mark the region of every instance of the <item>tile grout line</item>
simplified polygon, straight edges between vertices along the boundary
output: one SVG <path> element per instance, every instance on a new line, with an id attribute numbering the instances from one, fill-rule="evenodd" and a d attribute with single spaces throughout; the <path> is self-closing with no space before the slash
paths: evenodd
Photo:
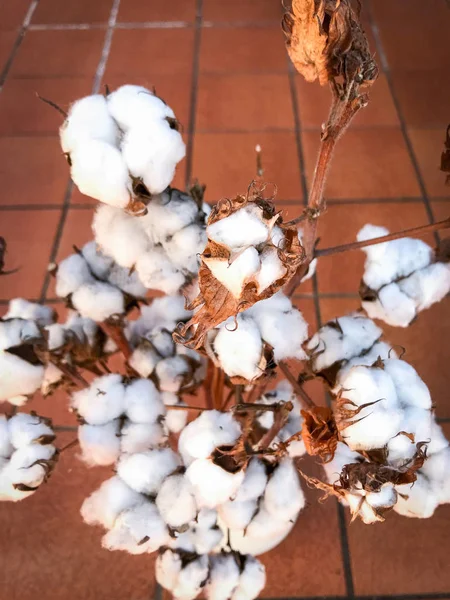
<path id="1" fill-rule="evenodd" d="M 203 15 L 203 0 L 196 0 L 195 35 L 194 39 L 193 56 L 192 75 L 190 101 L 190 107 L 186 156 L 185 186 L 187 190 L 191 183 L 193 159 L 194 139 L 196 131 L 196 119 L 198 91 L 199 69 L 201 38 Z"/>
<path id="2" fill-rule="evenodd" d="M 97 68 L 94 78 L 92 89 L 93 94 L 98 93 L 102 78 L 104 74 L 111 47 L 113 32 L 113 28 L 116 22 L 120 3 L 120 0 L 114 0 L 108 21 L 108 28 L 106 32 L 100 59 Z M 70 202 L 73 188 L 73 182 L 69 178 L 62 206 L 60 218 L 58 223 L 49 258 L 49 264 L 53 263 L 56 259 L 70 206 Z M 50 281 L 51 274 L 47 273 L 45 274 L 40 296 L 40 303 L 45 301 Z"/>
<path id="3" fill-rule="evenodd" d="M 194 28 L 197 26 L 195 22 L 183 21 L 146 21 L 136 22 L 116 21 L 112 27 L 114 29 L 169 29 Z M 106 29 L 110 26 L 106 22 L 92 23 L 38 23 L 30 26 L 30 31 L 44 31 L 75 30 Z M 251 29 L 274 28 L 279 26 L 279 22 L 270 20 L 264 21 L 238 21 L 234 22 L 206 21 L 202 21 L 200 27 L 205 29 L 218 28 L 247 28 Z"/>

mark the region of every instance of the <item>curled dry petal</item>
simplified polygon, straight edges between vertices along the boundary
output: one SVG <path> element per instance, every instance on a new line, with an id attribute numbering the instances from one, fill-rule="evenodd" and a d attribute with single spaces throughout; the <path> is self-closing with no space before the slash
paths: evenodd
<path id="1" fill-rule="evenodd" d="M 303 410 L 301 412 L 304 420 L 302 427 L 302 439 L 305 445 L 306 450 L 309 455 L 318 456 L 326 463 L 333 459 L 336 450 L 338 439 L 338 433 L 332 410 L 327 407 L 319 407 L 317 406 L 307 411 Z"/>

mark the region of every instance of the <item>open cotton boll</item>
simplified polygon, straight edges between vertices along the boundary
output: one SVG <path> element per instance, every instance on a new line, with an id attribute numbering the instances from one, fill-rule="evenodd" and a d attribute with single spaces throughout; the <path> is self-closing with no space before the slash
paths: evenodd
<path id="1" fill-rule="evenodd" d="M 100 140 L 113 146 L 117 143 L 118 131 L 117 126 L 109 112 L 107 102 L 103 95 L 97 94 L 82 98 L 71 105 L 69 112 L 65 121 L 60 129 L 60 139 L 63 152 L 71 154 L 81 143 L 92 140 Z"/>
<path id="2" fill-rule="evenodd" d="M 379 341 L 374 344 L 371 348 L 362 354 L 351 359 L 344 364 L 340 369 L 338 373 L 337 380 L 338 384 L 343 380 L 352 367 L 357 366 L 372 366 L 379 358 L 383 361 L 390 358 L 396 359 L 397 355 L 392 346 L 385 342 Z M 339 385 L 333 390 L 333 393 L 338 393 Z"/>
<path id="3" fill-rule="evenodd" d="M 234 500 L 228 500 L 217 508 L 221 519 L 228 529 L 245 529 L 257 511 L 257 500 L 255 499 L 242 501 Z"/>
<path id="4" fill-rule="evenodd" d="M 154 370 L 156 365 L 160 359 L 159 355 L 155 351 L 150 343 L 146 340 L 143 340 L 133 351 L 127 363 L 142 377 L 145 378 L 149 377 Z"/>
<path id="5" fill-rule="evenodd" d="M 98 207 L 95 213 L 92 225 L 96 242 L 107 255 L 113 257 L 118 264 L 129 269 L 135 265 L 139 257 L 148 251 L 150 243 L 148 238 L 140 223 L 142 217 L 137 218 L 126 213 L 123 210 L 107 205 Z"/>
<path id="6" fill-rule="evenodd" d="M 193 223 L 198 221 L 200 214 L 197 203 L 188 195 L 172 187 L 171 189 L 158 195 L 154 196 L 148 206 L 148 213 L 140 218 L 141 225 L 154 244 L 161 243 L 165 241 L 183 228 Z"/>
<path id="7" fill-rule="evenodd" d="M 147 423 L 136 423 L 128 422 L 121 428 L 120 447 L 121 452 L 131 454 L 145 451 L 159 446 L 167 442 L 167 433 L 162 425 L 158 423 L 151 424 Z"/>
<path id="8" fill-rule="evenodd" d="M 295 518 L 305 505 L 305 498 L 301 488 L 298 476 L 293 460 L 289 458 L 284 458 L 275 469 L 268 481 L 265 491 L 264 498 L 265 507 L 269 514 L 275 518 L 287 521 Z"/>
<path id="9" fill-rule="evenodd" d="M 116 264 L 111 269 L 108 276 L 108 282 L 117 287 L 124 292 L 136 298 L 143 298 L 146 294 L 146 289 L 142 282 L 140 281 L 138 273 L 135 271 L 131 272 L 127 269 Z"/>
<path id="10" fill-rule="evenodd" d="M 100 525 L 108 529 L 112 527 L 116 519 L 121 512 L 143 503 L 147 501 L 144 496 L 134 491 L 121 480 L 117 475 L 101 483 L 100 487 L 84 500 L 80 511 L 83 519 L 88 525 Z"/>
<path id="11" fill-rule="evenodd" d="M 222 368 L 229 377 L 240 376 L 250 381 L 262 374 L 260 366 L 263 350 L 263 344 L 258 326 L 253 319 L 240 314 L 234 319 L 231 318 L 221 325 L 218 333 L 214 341 L 214 349 L 218 357 Z"/>
<path id="12" fill-rule="evenodd" d="M 393 359 L 388 359 L 383 362 L 385 372 L 390 376 L 394 383 L 396 390 L 398 399 L 402 406 L 414 406 L 418 408 L 431 410 L 432 406 L 431 396 L 428 388 L 413 367 L 403 360 Z"/>
<path id="13" fill-rule="evenodd" d="M 13 447 L 11 443 L 8 425 L 8 420 L 5 415 L 0 415 L 0 458 L 9 458 L 13 451 Z"/>
<path id="14" fill-rule="evenodd" d="M 431 437 L 432 414 L 430 410 L 426 410 L 414 407 L 407 407 L 404 411 L 402 422 L 402 431 L 414 436 L 412 441 L 405 433 L 400 433 L 389 440 L 387 447 L 389 464 L 398 468 L 402 468 L 406 461 L 412 459 L 417 450 L 416 444 L 420 442 L 428 442 Z"/>
<path id="15" fill-rule="evenodd" d="M 418 311 L 421 311 L 428 308 L 435 303 L 440 301 L 450 292 L 450 265 L 438 262 L 416 271 L 412 275 L 398 282 L 399 289 L 413 300 Z"/>
<path id="16" fill-rule="evenodd" d="M 255 320 L 260 313 L 264 314 L 269 311 L 278 312 L 289 312 L 292 308 L 292 304 L 290 299 L 280 291 L 275 294 L 269 298 L 257 302 L 245 312 L 255 318 Z"/>
<path id="17" fill-rule="evenodd" d="M 329 322 L 321 327 L 317 333 L 308 342 L 307 347 L 312 355 L 313 368 L 315 372 L 322 371 L 338 361 L 347 360 L 360 355 L 365 351 L 370 349 L 373 345 L 382 335 L 381 329 L 370 319 L 354 313 Z"/>
<path id="18" fill-rule="evenodd" d="M 428 479 L 418 471 L 416 481 L 412 484 L 397 485 L 396 490 L 398 494 L 397 502 L 394 507 L 395 512 L 399 514 L 407 517 L 426 518 L 430 518 L 434 513 L 439 504 L 439 500 L 437 496 L 433 491 L 432 487 Z"/>
<path id="19" fill-rule="evenodd" d="M 69 311 L 69 315 L 64 326 L 66 330 L 70 330 L 78 339 L 83 344 L 87 338 L 89 345 L 94 346 L 95 344 L 98 331 L 98 326 L 95 321 L 89 318 L 83 317 L 75 311 Z"/>
<path id="20" fill-rule="evenodd" d="M 83 461 L 89 466 L 106 466 L 114 464 L 118 458 L 120 453 L 119 424 L 119 420 L 117 419 L 103 425 L 81 425 L 78 429 L 78 438 L 82 452 L 81 456 Z"/>
<path id="21" fill-rule="evenodd" d="M 248 247 L 234 258 L 230 261 L 225 258 L 209 258 L 203 257 L 203 261 L 216 279 L 222 283 L 236 298 L 240 298 L 243 287 L 248 280 L 260 270 L 260 260 L 258 252 L 254 247 Z"/>
<path id="22" fill-rule="evenodd" d="M 417 270 L 425 267 L 430 264 L 433 254 L 432 248 L 421 240 L 409 238 L 403 238 L 363 248 L 367 256 L 363 280 L 370 288 L 376 290 L 400 277 L 405 277 Z M 382 227 L 378 227 L 368 224 L 361 229 L 357 236 L 358 241 L 368 240 L 386 235 L 390 232 Z"/>
<path id="23" fill-rule="evenodd" d="M 185 428 L 188 417 L 188 410 L 174 410 L 168 409 L 165 418 L 165 424 L 169 431 L 173 433 L 179 433 Z M 166 406 L 183 406 L 186 404 L 179 400 L 178 396 L 170 392 L 162 392 L 161 395 L 163 401 Z"/>
<path id="24" fill-rule="evenodd" d="M 19 406 L 25 403 L 28 395 L 33 394 L 36 390 L 40 388 L 43 381 L 45 371 L 44 366 L 31 364 L 15 355 L 11 354 L 6 351 L 0 351 L 0 401 L 9 401 Z"/>
<path id="25" fill-rule="evenodd" d="M 450 448 L 448 447 L 443 450 L 433 455 L 429 456 L 422 468 L 421 473 L 430 480 L 434 492 L 437 496 L 440 503 L 450 503 Z"/>
<path id="26" fill-rule="evenodd" d="M 391 326 L 407 327 L 416 316 L 416 307 L 414 301 L 402 292 L 398 284 L 394 282 L 383 287 L 378 292 L 378 298 L 374 301 L 362 301 L 362 306 L 370 318 L 382 320 Z"/>
<path id="27" fill-rule="evenodd" d="M 249 462 L 245 472 L 245 475 L 242 483 L 234 499 L 239 502 L 244 502 L 250 500 L 254 500 L 261 496 L 264 492 L 268 479 L 265 464 L 260 460 L 256 458 L 252 458 Z"/>
<path id="28" fill-rule="evenodd" d="M 355 463 L 359 461 L 361 455 L 353 451 L 343 442 L 338 442 L 334 456 L 329 462 L 323 463 L 323 467 L 328 481 L 331 484 L 338 482 L 342 470 L 345 465 Z"/>
<path id="29" fill-rule="evenodd" d="M 108 110 L 121 129 L 125 131 L 131 128 L 141 128 L 148 124 L 167 117 L 175 118 L 175 116 L 172 109 L 162 100 L 153 93 L 144 87 L 140 86 L 127 84 L 120 87 L 107 96 L 107 102 Z"/>
<path id="30" fill-rule="evenodd" d="M 66 297 L 73 293 L 83 285 L 94 282 L 94 279 L 87 263 L 83 256 L 79 252 L 71 255 L 59 263 L 56 275 L 56 294 L 60 297 Z"/>
<path id="31" fill-rule="evenodd" d="M 189 545 L 193 550 L 199 554 L 207 554 L 219 546 L 223 539 L 223 532 L 217 524 L 217 511 L 212 509 L 201 508 L 198 513 L 196 521 L 192 523 L 189 530 L 185 533 L 179 536 L 176 543 L 180 548 L 184 548 Z"/>
<path id="32" fill-rule="evenodd" d="M 210 559 L 210 566 L 209 577 L 205 589 L 205 593 L 207 600 L 227 600 L 231 597 L 234 590 L 238 585 L 240 576 L 240 571 L 233 553 L 219 553 L 221 554 L 212 555 Z"/>
<path id="33" fill-rule="evenodd" d="M 96 140 L 82 141 L 71 154 L 71 176 L 74 182 L 82 193 L 107 204 L 121 208 L 126 208 L 131 198 L 131 183 L 126 164 L 119 150 L 103 141 Z"/>
<path id="34" fill-rule="evenodd" d="M 202 412 L 199 417 L 189 423 L 182 432 L 179 439 L 178 449 L 183 459 L 185 465 L 187 466 L 195 459 L 209 457 L 216 447 L 234 444 L 241 434 L 241 429 L 239 423 L 235 421 L 231 413 L 224 413 L 214 410 Z"/>
<path id="35" fill-rule="evenodd" d="M 128 418 L 135 423 L 156 423 L 160 417 L 166 413 L 166 408 L 155 385 L 151 380 L 143 379 L 136 379 L 126 386 L 125 391 L 125 408 Z"/>
<path id="36" fill-rule="evenodd" d="M 269 229 L 263 219 L 262 209 L 254 204 L 249 204 L 225 218 L 215 222 L 207 227 L 207 234 L 209 239 L 237 250 L 250 246 L 255 246 L 267 241 L 269 234 Z"/>
<path id="37" fill-rule="evenodd" d="M 138 492 L 148 494 L 153 494 L 157 493 L 162 483 L 167 476 L 177 469 L 181 462 L 177 454 L 167 447 L 129 455 L 122 455 L 119 461 L 117 469 L 118 475 L 133 489 Z"/>
<path id="38" fill-rule="evenodd" d="M 236 473 L 230 473 L 225 470 L 208 459 L 197 459 L 191 463 L 186 472 L 186 477 L 192 485 L 197 503 L 199 507 L 214 508 L 225 502 L 230 498 L 234 496 L 242 482 L 244 477 L 244 471 L 241 470 Z"/>
<path id="39" fill-rule="evenodd" d="M 172 528 L 179 528 L 187 524 L 195 518 L 197 513 L 197 507 L 192 488 L 186 477 L 182 474 L 176 474 L 166 478 L 162 484 L 155 501 L 158 509 L 165 522 Z"/>
<path id="40" fill-rule="evenodd" d="M 100 282 L 92 282 L 94 283 L 84 284 L 73 293 L 71 299 L 73 305 L 83 317 L 87 317 L 99 322 L 103 321 L 115 314 L 122 314 L 125 310 L 123 293 L 118 289 L 108 283 Z"/>
<path id="41" fill-rule="evenodd" d="M 159 290 L 167 294 L 174 294 L 179 291 L 185 282 L 185 277 L 171 262 L 162 248 L 156 247 L 139 257 L 136 263 L 136 271 L 140 279 L 147 289 L 152 289 Z"/>
<path id="42" fill-rule="evenodd" d="M 0 320 L 0 350 L 6 349 L 15 346 L 17 346 L 24 342 L 30 342 L 36 340 L 41 339 L 41 333 L 36 322 L 17 318 L 7 320 Z"/>
<path id="43" fill-rule="evenodd" d="M 39 417 L 34 415 L 23 413 L 18 413 L 10 418 L 7 422 L 10 441 L 15 448 L 21 448 L 29 445 L 35 442 L 39 443 L 40 438 L 46 438 L 52 441 L 55 437 L 54 431 Z"/>
<path id="44" fill-rule="evenodd" d="M 8 307 L 8 311 L 2 318 L 6 320 L 15 318 L 32 320 L 41 326 L 47 326 L 51 324 L 55 321 L 55 312 L 53 308 L 38 303 L 30 302 L 22 298 L 15 298 L 10 301 Z"/>
<path id="45" fill-rule="evenodd" d="M 134 555 L 153 552 L 162 546 L 167 544 L 170 538 L 167 528 L 156 507 L 152 502 L 146 502 L 123 511 L 119 515 L 110 531 L 106 533 L 102 540 L 102 546 L 109 550 L 122 550 Z"/>
<path id="46" fill-rule="evenodd" d="M 9 462 L 3 469 L 3 475 L 10 481 L 12 485 L 23 484 L 29 487 L 38 487 L 44 480 L 47 473 L 40 461 L 47 461 L 51 459 L 56 451 L 55 447 L 51 445 L 32 444 L 18 449 L 12 454 Z"/>
<path id="47" fill-rule="evenodd" d="M 172 591 L 176 585 L 179 574 L 182 568 L 182 563 L 180 555 L 176 552 L 168 548 L 157 557 L 155 567 L 156 581 L 165 589 Z"/>
<path id="48" fill-rule="evenodd" d="M 190 371 L 190 368 L 187 362 L 180 356 L 174 356 L 161 360 L 156 366 L 155 372 L 159 383 L 159 388 L 163 391 L 175 393 L 181 389 Z"/>
<path id="49" fill-rule="evenodd" d="M 289 519 L 284 519 L 282 515 L 276 516 L 268 512 L 264 497 L 262 501 L 259 505 L 259 509 L 258 511 L 246 529 L 246 534 L 250 539 L 254 538 L 259 539 L 267 539 L 267 537 L 275 537 L 283 533 L 286 534 L 287 523 L 289 525 Z"/>
<path id="50" fill-rule="evenodd" d="M 185 300 L 183 296 L 179 295 L 173 295 L 153 299 L 151 306 L 141 306 L 141 316 L 133 323 L 133 334 L 140 336 L 145 336 L 147 332 L 156 327 L 160 327 L 164 326 L 167 330 L 172 331 L 179 322 L 187 320 L 192 316 L 192 312 L 185 310 Z"/>
<path id="51" fill-rule="evenodd" d="M 286 268 L 281 261 L 279 257 L 277 248 L 271 246 L 267 246 L 260 255 L 261 267 L 257 275 L 258 293 L 260 294 L 270 286 L 286 274 Z"/>
<path id="52" fill-rule="evenodd" d="M 165 358 L 173 356 L 175 352 L 175 343 L 172 337 L 172 333 L 164 328 L 157 328 L 147 335 L 147 339 L 151 342 L 153 346 L 160 356 L 160 357 Z"/>
<path id="53" fill-rule="evenodd" d="M 231 600 L 252 600 L 258 597 L 265 586 L 266 582 L 266 573 L 264 565 L 254 557 L 250 555 L 246 555 L 244 568 L 240 576 L 238 585 L 235 589 L 231 598 Z"/>
<path id="54" fill-rule="evenodd" d="M 94 379 L 89 388 L 77 391 L 72 394 L 71 405 L 86 422 L 92 425 L 103 425 L 123 415 L 126 407 L 125 402 L 125 391 L 121 375 L 117 374 L 110 374 Z"/>
<path id="55" fill-rule="evenodd" d="M 99 279 L 106 279 L 114 263 L 113 259 L 109 256 L 106 255 L 97 248 L 97 243 L 93 240 L 84 245 L 80 252 L 87 263 L 92 273 Z"/>
<path id="56" fill-rule="evenodd" d="M 207 555 L 203 555 L 184 566 L 179 575 L 177 583 L 172 591 L 174 600 L 194 600 L 201 591 L 208 576 L 208 570 L 209 564 Z"/>
<path id="57" fill-rule="evenodd" d="M 66 338 L 66 331 L 63 325 L 56 323 L 44 327 L 47 333 L 47 346 L 50 351 L 60 349 L 65 344 Z M 47 367 L 51 366 L 49 364 Z"/>
<path id="58" fill-rule="evenodd" d="M 397 493 L 393 484 L 391 483 L 387 483 L 382 486 L 378 492 L 373 492 L 366 494 L 366 501 L 371 507 L 376 508 L 388 508 L 392 507 L 396 504 L 397 500 Z"/>
<path id="59" fill-rule="evenodd" d="M 283 312 L 276 312 L 269 310 L 265 311 L 261 310 L 253 312 L 253 316 L 260 330 L 260 333 L 263 340 L 273 347 L 275 361 L 283 360 L 287 358 L 296 358 L 301 361 L 307 357 L 301 345 L 308 338 L 308 325 L 301 313 L 297 309 L 291 308 L 291 310 Z"/>
<path id="60" fill-rule="evenodd" d="M 169 259 L 178 267 L 183 268 L 192 273 L 197 273 L 199 266 L 199 261 L 198 254 L 202 253 L 205 247 L 207 240 L 205 228 L 196 223 L 186 226 L 172 236 L 174 237 L 162 243 Z"/>

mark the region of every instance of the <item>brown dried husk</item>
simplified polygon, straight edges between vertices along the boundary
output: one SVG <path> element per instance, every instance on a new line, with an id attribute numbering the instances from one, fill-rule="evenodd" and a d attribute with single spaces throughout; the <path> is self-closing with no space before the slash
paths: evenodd
<path id="1" fill-rule="evenodd" d="M 327 407 L 319 407 L 317 406 L 307 411 L 305 410 L 300 411 L 304 420 L 302 426 L 302 439 L 305 445 L 306 451 L 309 455 L 318 456 L 325 462 L 329 462 L 333 459 L 336 449 L 338 441 L 338 433 L 332 410 Z"/>
<path id="2" fill-rule="evenodd" d="M 174 340 L 190 348 L 198 349 L 202 346 L 207 332 L 228 319 L 249 308 L 257 302 L 271 297 L 285 285 L 294 275 L 305 257 L 304 251 L 298 238 L 298 233 L 296 227 L 283 227 L 281 214 L 276 214 L 274 204 L 257 193 L 245 196 L 240 195 L 233 199 L 221 199 L 213 209 L 208 220 L 208 226 L 227 217 L 251 203 L 255 203 L 262 210 L 263 218 L 282 229 L 284 233 L 284 246 L 278 249 L 278 255 L 286 270 L 285 274 L 262 292 L 258 293 L 256 280 L 250 280 L 244 284 L 240 297 L 236 298 L 221 282 L 216 279 L 205 262 L 211 259 L 219 259 L 232 260 L 232 254 L 228 247 L 209 239 L 201 258 L 201 265 L 199 271 L 199 283 L 200 293 L 186 309 L 191 310 L 199 309 L 186 324 L 180 324 L 174 335 Z"/>

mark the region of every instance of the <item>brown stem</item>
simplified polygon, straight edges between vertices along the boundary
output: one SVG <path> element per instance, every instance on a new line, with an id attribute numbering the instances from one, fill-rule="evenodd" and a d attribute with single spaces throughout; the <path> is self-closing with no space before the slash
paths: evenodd
<path id="1" fill-rule="evenodd" d="M 235 394 L 235 392 L 232 388 L 225 399 L 225 400 L 220 409 L 220 412 L 225 412 L 229 405 L 232 399 Z"/>
<path id="2" fill-rule="evenodd" d="M 127 361 L 131 356 L 132 350 L 127 339 L 124 334 L 123 327 L 119 319 L 111 317 L 100 323 L 100 326 L 104 333 L 108 336 L 113 340 L 124 357 Z"/>
<path id="3" fill-rule="evenodd" d="M 79 442 L 78 438 L 76 438 L 70 442 L 58 451 L 60 455 L 62 453 L 74 446 L 78 444 Z"/>
<path id="4" fill-rule="evenodd" d="M 305 391 L 293 374 L 286 363 L 281 360 L 278 364 L 283 373 L 291 384 L 295 392 L 300 398 L 301 400 L 308 409 L 314 408 L 316 406 L 314 402 L 310 397 Z"/>
<path id="5" fill-rule="evenodd" d="M 208 359 L 207 370 L 205 379 L 203 384 L 205 391 L 206 404 L 209 409 L 213 410 L 213 393 L 212 389 L 215 370 L 215 365 L 209 357 Z"/>
<path id="6" fill-rule="evenodd" d="M 270 428 L 262 437 L 258 443 L 256 449 L 257 450 L 268 448 L 274 439 L 287 422 L 290 412 L 293 408 L 292 402 L 288 401 L 289 402 L 279 403 L 274 413 L 274 420 L 273 424 Z"/>
<path id="7" fill-rule="evenodd" d="M 89 387 L 89 384 L 74 366 L 68 365 L 55 357 L 50 355 L 48 360 L 58 368 L 75 386 L 79 388 L 80 386 L 83 388 Z"/>
<path id="8" fill-rule="evenodd" d="M 422 235 L 444 229 L 450 228 L 450 217 L 440 222 L 427 225 L 420 226 L 409 229 L 396 232 L 383 236 L 366 240 L 354 242 L 324 249 L 319 249 L 315 251 L 315 257 L 327 256 L 349 251 L 362 249 L 362 248 L 402 238 L 407 237 L 410 235 Z"/>
<path id="9" fill-rule="evenodd" d="M 206 411 L 211 410 L 207 407 L 194 406 L 186 405 L 166 405 L 166 409 L 171 410 L 189 410 Z"/>

